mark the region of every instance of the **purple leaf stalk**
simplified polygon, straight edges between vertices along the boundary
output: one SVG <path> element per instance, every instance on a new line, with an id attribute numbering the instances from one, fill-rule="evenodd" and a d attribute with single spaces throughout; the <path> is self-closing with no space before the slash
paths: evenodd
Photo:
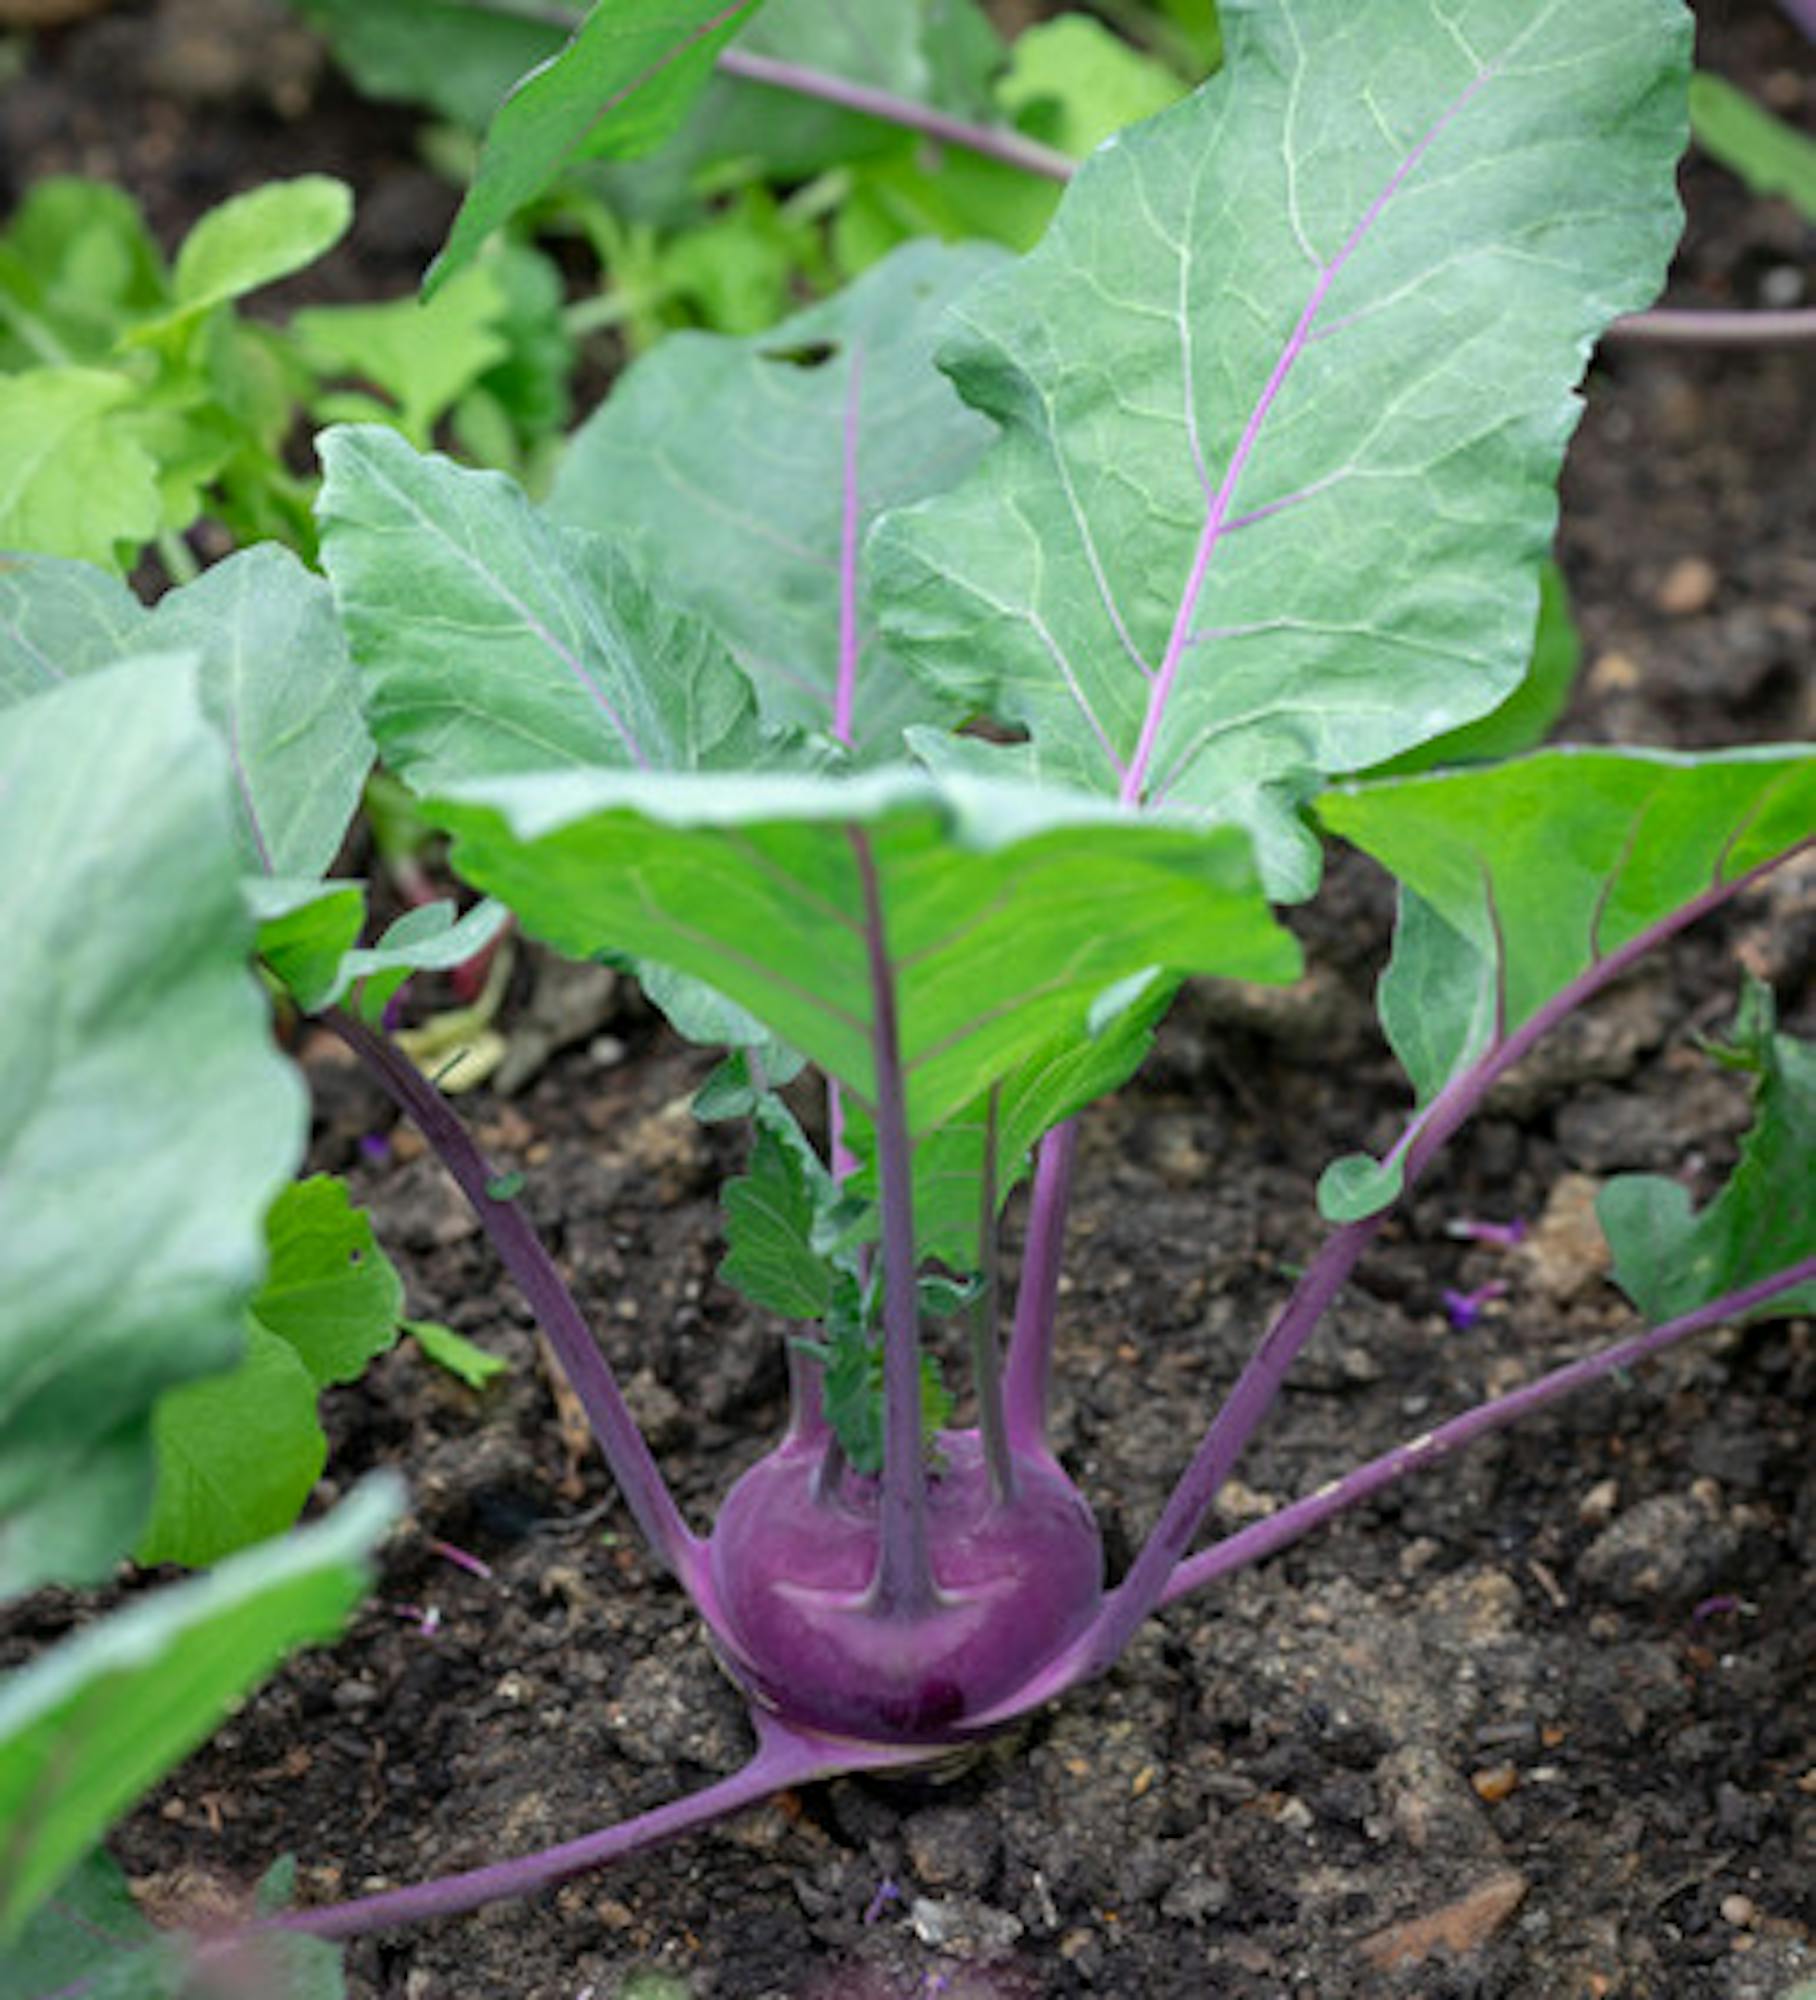
<path id="1" fill-rule="evenodd" d="M 942 1431 L 930 1453 L 922 1428 L 909 1130 L 884 911 L 865 831 L 848 835 L 864 898 L 873 1001 L 873 1054 L 883 1228 L 886 1453 L 880 1479 L 820 1478 L 825 1439 L 795 1429 L 731 1489 L 709 1539 L 688 1529 L 561 1275 L 516 1202 L 493 1199 L 486 1159 L 439 1094 L 387 1040 L 342 1014 L 330 1021 L 413 1118 L 456 1179 L 542 1324 L 646 1540 L 696 1602 L 718 1656 L 749 1697 L 758 1747 L 742 1771 L 646 1814 L 534 1854 L 404 1889 L 266 1920 L 270 1925 L 339 1939 L 526 1894 L 667 1841 L 788 1787 L 833 1775 L 933 1762 L 1107 1670 L 1151 1612 L 1281 1549 L 1393 1483 L 1521 1417 L 1816 1280 L 1814 1256 L 1586 1356 L 1449 1420 L 1195 1554 L 1190 1548 L 1238 1457 L 1271 1408 L 1291 1367 L 1390 1211 L 1334 1228 L 1243 1369 L 1124 1578 L 1106 1593 L 1095 1520 L 1051 1453 L 1045 1431 L 1058 1281 L 1077 1136 L 1068 1122 L 1041 1143 L 1002 1391 L 1004 1479 L 979 1431 Z M 1506 1072 L 1550 1029 L 1657 946 L 1791 857 L 1788 853 L 1707 889 L 1595 963 L 1459 1074 L 1412 1119 L 1393 1154 L 1409 1187 Z"/>

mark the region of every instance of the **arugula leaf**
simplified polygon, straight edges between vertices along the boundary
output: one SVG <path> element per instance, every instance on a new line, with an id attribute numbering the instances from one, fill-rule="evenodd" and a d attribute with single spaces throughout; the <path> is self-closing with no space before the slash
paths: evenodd
<path id="1" fill-rule="evenodd" d="M 424 282 L 431 293 L 470 261 L 485 238 L 543 190 L 566 163 L 581 155 L 626 157 L 652 149 L 673 133 L 709 75 L 714 58 L 763 0 L 597 0 L 561 51 L 523 77 L 501 106 L 491 125 L 476 176 L 445 247 Z"/>
<path id="2" fill-rule="evenodd" d="M 402 1508 L 397 1483 L 381 1477 L 365 1483 L 328 1519 L 106 1616 L 11 1677 L 0 1691 L 0 1821 L 10 1832 L 0 1856 L 0 1937 L 13 1936 L 120 1814 L 204 1738 L 232 1703 L 297 1646 L 334 1637 L 368 1585 L 370 1554 Z"/>
<path id="3" fill-rule="evenodd" d="M 1378 994 L 1382 1025 L 1424 1105 L 1462 1071 L 1482 1061 L 1574 979 L 1700 895 L 1807 840 L 1816 821 L 1816 750 L 1790 746 L 1690 756 L 1652 752 L 1554 749 L 1496 767 L 1332 789 L 1317 804 L 1324 825 L 1380 862 L 1402 885 L 1402 908 L 1393 957 Z M 1361 1162 L 1339 1162 L 1319 1196 L 1327 1217 L 1344 1222 L 1377 1210 L 1398 1192 L 1397 1170 L 1371 1177 Z"/>
<path id="4" fill-rule="evenodd" d="M 353 220 L 352 192 L 342 181 L 313 173 L 285 181 L 270 181 L 217 206 L 201 218 L 180 246 L 173 273 L 174 311 L 133 330 L 134 343 L 159 338 L 219 306 L 282 279 L 316 261 L 343 236 Z"/>
<path id="5" fill-rule="evenodd" d="M 354 378 L 371 384 L 395 407 L 396 419 L 405 436 L 420 449 L 428 446 L 435 423 L 471 388 L 510 354 L 510 343 L 499 328 L 507 305 L 502 284 L 489 263 L 467 268 L 425 302 L 409 297 L 382 304 L 309 308 L 296 314 L 290 328 L 308 363 L 324 375 Z M 345 391 L 316 396 L 312 407 L 319 418 L 385 419 L 390 413 L 370 396 Z"/>
<path id="6" fill-rule="evenodd" d="M 474 783 L 430 802 L 430 816 L 454 830 L 456 869 L 510 903 L 530 931 L 574 956 L 613 947 L 675 966 L 729 996 L 869 1104 L 873 1093 L 871 941 L 861 849 L 876 869 L 913 1133 L 935 1130 L 999 1079 L 1069 1035 L 1084 1036 L 1089 1008 L 1106 987 L 1151 965 L 1265 980 L 1295 976 L 1298 948 L 1272 923 L 1241 834 L 1171 819 L 1144 820 L 1080 795 L 890 770 L 853 777 L 669 776 L 577 770 Z"/>
<path id="7" fill-rule="evenodd" d="M 0 368 L 11 370 L 34 364 L 98 363 L 110 356 L 123 323 L 155 309 L 167 301 L 168 283 L 163 261 L 136 205 L 125 192 L 106 183 L 55 175 L 31 186 L 0 240 Z"/>
<path id="8" fill-rule="evenodd" d="M 257 1322 L 290 1345 L 317 1388 L 355 1380 L 375 1357 L 394 1345 L 404 1301 L 403 1286 L 394 1266 L 376 1241 L 368 1215 L 353 1204 L 345 1182 L 331 1175 L 315 1175 L 283 1190 L 266 1223 L 271 1256 L 266 1278 L 250 1309 Z"/>
<path id="9" fill-rule="evenodd" d="M 1687 1190 L 1676 1181 L 1653 1175 L 1623 1175 L 1608 1182 L 1597 1199 L 1597 1214 L 1614 1255 L 1614 1279 L 1648 1321 L 1661 1324 L 1816 1254 L 1816 1203 L 1811 1200 L 1812 1161 L 1816 1161 L 1816 1045 L 1777 1032 L 1770 989 L 1750 985 L 1737 1018 L 1732 1044 L 1712 1051 L 1720 1061 L 1750 1073 L 1754 1080 L 1754 1118 L 1731 1175 L 1717 1196 L 1695 1213 Z M 1816 1310 L 1816 1283 L 1781 1294 L 1760 1311 L 1774 1316 Z"/>
<path id="10" fill-rule="evenodd" d="M 153 459 L 116 419 L 135 391 L 129 378 L 105 370 L 48 366 L 0 379 L 0 547 L 76 557 L 106 565 L 116 563 L 122 549 L 135 550 L 157 530 L 161 514 Z"/>
<path id="11" fill-rule="evenodd" d="M 675 334 L 633 367 L 572 441 L 547 504 L 555 518 L 607 531 L 643 560 L 670 595 L 711 622 L 753 683 L 766 721 L 820 729 L 849 740 L 861 762 L 897 757 L 905 724 L 956 715 L 955 704 L 917 686 L 879 634 L 857 566 L 858 546 L 877 515 L 947 485 L 969 467 L 988 440 L 988 427 L 961 403 L 930 365 L 936 337 L 951 303 L 1001 260 L 981 245 L 952 250 L 917 242 L 876 267 L 841 294 L 755 339 Z"/>
<path id="12" fill-rule="evenodd" d="M 235 864 L 228 759 L 198 706 L 193 673 L 179 662 L 126 661 L 34 698 L 9 714 L 0 741 L 0 868 L 8 949 L 0 957 L 0 1593 L 100 1576 L 140 1531 L 151 1494 L 150 1408 L 163 1391 L 231 1365 L 243 1346 L 243 1312 L 263 1265 L 262 1217 L 300 1154 L 307 1119 L 297 1075 L 272 1046 L 266 1009 L 245 964 L 251 937 Z"/>
<path id="13" fill-rule="evenodd" d="M 1015 40 L 1008 69 L 996 87 L 997 100 L 1023 130 L 1075 157 L 1084 157 L 1116 131 L 1167 109 L 1184 94 L 1184 87 L 1166 68 L 1133 48 L 1100 21 L 1086 14 L 1065 14 L 1025 29 Z"/>
<path id="14" fill-rule="evenodd" d="M 965 397 L 1001 425 L 1000 440 L 960 488 L 883 519 L 871 540 L 874 581 L 888 640 L 942 691 L 1029 730 L 1045 774 L 1123 798 L 1222 809 L 1298 772 L 1360 769 L 1487 711 L 1511 691 L 1529 655 L 1538 565 L 1553 525 L 1555 480 L 1587 344 L 1614 313 L 1643 305 L 1658 287 L 1680 220 L 1674 190 L 1690 23 L 1678 0 L 1615 0 L 1597 7 L 1487 0 L 1462 23 L 1415 0 L 1305 0 L 1230 15 L 1226 69 L 1184 104 L 1118 137 L 1083 164 L 1040 247 L 963 302 L 941 361 Z"/>
<path id="15" fill-rule="evenodd" d="M 440 457 L 420 455 L 392 431 L 362 427 L 330 431 L 319 444 L 326 475 L 319 504 L 323 556 L 367 690 L 367 719 L 386 764 L 419 791 L 480 774 L 579 764 L 688 769 L 755 762 L 760 741 L 750 687 L 708 627 L 657 602 L 621 553 L 605 539 L 551 524 L 502 475 L 465 471 Z"/>

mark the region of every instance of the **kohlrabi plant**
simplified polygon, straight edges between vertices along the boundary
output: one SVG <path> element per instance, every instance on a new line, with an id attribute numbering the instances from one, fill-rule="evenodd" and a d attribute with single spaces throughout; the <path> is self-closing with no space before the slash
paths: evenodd
<path id="1" fill-rule="evenodd" d="M 562 1362 L 634 1517 L 751 1706 L 757 1749 L 741 1773 L 619 1825 L 453 1877 L 322 1908 L 271 1911 L 195 1948 L 209 1958 L 352 1935 L 537 1889 L 812 1778 L 941 1761 L 1112 1666 L 1146 1618 L 1479 1435 L 1709 1326 L 1816 1304 L 1812 1058 L 1750 997 L 1733 1047 L 1756 1082 L 1756 1122 L 1725 1192 L 1697 1214 L 1671 1182 L 1615 1181 L 1602 1214 L 1639 1327 L 1617 1343 L 1446 1422 L 1206 1549 L 1194 1546 L 1215 1497 L 1384 1219 L 1509 1068 L 1641 958 L 1807 850 L 1816 831 L 1816 755 L 1801 745 L 1694 755 L 1564 747 L 1460 765 L 1527 744 L 1517 717 L 1579 376 L 1600 331 L 1654 296 L 1676 235 L 1689 24 L 1679 0 L 1255 1 L 1224 8 L 1228 63 L 1208 87 L 1094 152 L 1031 255 L 912 244 L 773 334 L 673 337 L 630 372 L 573 443 L 547 506 L 373 427 L 323 438 L 322 583 L 267 550 L 242 553 L 147 615 L 92 572 L 25 560 L 0 573 L 0 683 L 13 698 L 0 783 L 13 978 L 0 1017 L 34 1055 L 0 1072 L 0 1283 L 29 1306 L 60 1242 L 105 1345 L 51 1347 L 36 1319 L 8 1349 L 0 1422 L 37 1412 L 0 1518 L 9 1581 L 95 1575 L 143 1529 L 154 1399 L 210 1362 L 163 1332 L 183 1287 L 128 1287 L 68 1244 L 87 1175 L 174 1149 L 156 1011 L 219 1010 L 204 1040 L 211 1116 L 179 1142 L 212 1175 L 214 1333 L 253 1296 L 257 1222 L 295 1153 L 293 1086 L 256 1031 L 241 950 L 365 1061 L 453 1173 Z M 1361 849 L 1399 883 L 1399 921 L 1379 1011 L 1414 1098 L 1397 1144 L 1333 1164 L 1318 1193 L 1330 1224 L 1124 1573 L 1109 1578 L 1091 1506 L 1053 1452 L 1047 1423 L 1078 1112 L 1132 1075 L 1182 980 L 1291 981 L 1301 954 L 1273 908 L 1315 893 L 1327 838 Z M 476 949 L 506 911 L 557 952 L 627 965 L 686 1035 L 727 1049 L 697 1108 L 750 1126 L 749 1171 L 726 1191 L 726 1278 L 791 1327 L 788 1427 L 702 1527 L 684 1518 L 568 1286 L 505 1178 L 378 1019 L 398 978 Z M 0 1920 L 73 1942 L 45 1901 L 129 1790 L 65 1780 L 96 1748 L 70 1662 L 55 1654 L 0 1697 Z M 361 951 L 358 886 L 325 877 L 373 744 L 488 902 L 457 924 L 446 907 Z M 615 8 L 625 77 L 652 93 L 699 70 L 735 9 Z M 922 1347 L 930 1315 L 966 1325 L 976 1423 L 960 1429 Z M 132 1143 L 102 1142 L 80 1113 L 121 1075 L 147 1093 Z M 997 1235 L 1005 1201 L 1031 1181 L 1015 1296 L 999 1303 Z M 85 1415 L 83 1383 L 112 1367 L 106 1409 Z"/>

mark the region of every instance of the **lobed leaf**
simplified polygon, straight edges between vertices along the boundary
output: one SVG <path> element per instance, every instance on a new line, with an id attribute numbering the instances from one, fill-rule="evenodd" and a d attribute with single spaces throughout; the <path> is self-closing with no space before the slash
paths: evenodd
<path id="1" fill-rule="evenodd" d="M 0 1821 L 9 1831 L 0 1855 L 0 1937 L 14 1935 L 124 1810 L 201 1741 L 230 1705 L 297 1646 L 335 1636 L 368 1585 L 368 1557 L 401 1509 L 401 1494 L 388 1478 L 365 1484 L 329 1518 L 279 1542 L 248 1551 L 204 1576 L 155 1593 L 101 1619 L 11 1677 L 0 1692 Z"/>
<path id="2" fill-rule="evenodd" d="M 1596 1211 L 1614 1255 L 1614 1279 L 1648 1321 L 1660 1324 L 1816 1255 L 1816 1202 L 1811 1199 L 1816 1146 L 1816 1045 L 1776 1032 L 1769 989 L 1755 987 L 1744 1002 L 1733 1045 L 1715 1053 L 1754 1076 L 1754 1117 L 1730 1177 L 1713 1200 L 1695 1212 L 1688 1191 L 1677 1181 L 1654 1175 L 1620 1175 L 1601 1189 Z M 1775 1316 L 1816 1310 L 1816 1283 L 1781 1294 L 1760 1311 Z"/>
<path id="3" fill-rule="evenodd" d="M 1689 20 L 1678 0 L 1480 0 L 1462 15 L 1426 0 L 1285 0 L 1225 10 L 1226 68 L 1184 104 L 1112 140 L 1083 165 L 1040 247 L 962 302 L 941 360 L 964 396 L 1001 426 L 999 441 L 960 488 L 884 519 L 871 542 L 884 633 L 943 692 L 1028 730 L 1044 774 L 1128 799 L 1221 808 L 1305 772 L 1355 771 L 1486 712 L 1509 693 L 1525 665 L 1560 456 L 1579 409 L 1573 386 L 1600 327 L 1656 292 L 1675 236 Z"/>
<path id="4" fill-rule="evenodd" d="M 637 555 L 666 592 L 711 623 L 753 683 L 766 721 L 821 730 L 849 742 L 862 762 L 897 758 L 906 724 L 956 716 L 955 704 L 916 684 L 878 631 L 856 558 L 863 535 L 881 512 L 938 490 L 966 472 L 990 436 L 931 366 L 934 345 L 950 304 L 1002 260 L 982 245 L 950 249 L 922 241 L 903 248 L 834 298 L 753 339 L 679 332 L 636 364 L 576 435 L 557 475 L 547 508 L 558 519 L 606 532 Z"/>
<path id="5" fill-rule="evenodd" d="M 252 936 L 236 869 L 227 759 L 197 702 L 194 673 L 177 662 L 126 661 L 34 698 L 9 715 L 0 750 L 0 893 L 7 950 L 0 957 L 0 1594 L 52 1577 L 94 1580 L 140 1531 L 151 1495 L 150 1408 L 165 1390 L 232 1365 L 243 1345 L 243 1311 L 263 1268 L 263 1213 L 301 1151 L 306 1113 L 295 1073 L 272 1046 L 265 1006 L 245 963 Z"/>
<path id="6" fill-rule="evenodd" d="M 865 856 L 875 870 L 912 1132 L 922 1137 L 1067 1034 L 1083 1037 L 1091 1005 L 1105 989 L 1151 965 L 1266 980 L 1294 977 L 1298 950 L 1273 924 L 1240 833 L 1164 819 L 1151 824 L 1079 795 L 891 770 L 854 777 L 674 777 L 577 770 L 470 784 L 431 803 L 430 813 L 456 834 L 456 867 L 515 908 L 526 928 L 572 955 L 624 950 L 677 967 L 737 1002 L 869 1105 L 875 1088 L 870 924 L 864 885 Z"/>

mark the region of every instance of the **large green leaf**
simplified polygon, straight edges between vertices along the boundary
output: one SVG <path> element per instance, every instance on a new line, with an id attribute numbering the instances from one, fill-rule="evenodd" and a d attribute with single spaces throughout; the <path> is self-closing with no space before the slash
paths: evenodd
<path id="1" fill-rule="evenodd" d="M 918 686 L 876 631 L 855 559 L 862 536 L 880 512 L 946 486 L 970 466 L 990 433 L 931 366 L 934 343 L 949 304 L 1001 259 L 982 245 L 950 250 L 923 241 L 903 249 L 835 298 L 754 339 L 681 332 L 664 341 L 632 369 L 575 438 L 558 474 L 548 509 L 560 519 L 606 532 L 629 545 L 664 591 L 710 620 L 754 683 L 766 719 L 844 733 L 867 761 L 899 757 L 903 726 L 955 713 L 953 704 Z"/>
<path id="2" fill-rule="evenodd" d="M 1598 1197 L 1597 1213 L 1614 1255 L 1614 1278 L 1649 1322 L 1662 1323 L 1816 1255 L 1816 1044 L 1776 1032 L 1770 990 L 1749 987 L 1731 1043 L 1715 1052 L 1721 1060 L 1754 1076 L 1754 1118 L 1736 1165 L 1719 1194 L 1698 1213 L 1681 1182 L 1655 1175 L 1624 1175 L 1611 1180 Z M 1816 1310 L 1816 1282 L 1782 1294 L 1761 1310 L 1777 1315 Z"/>
<path id="3" fill-rule="evenodd" d="M 428 284 L 443 283 L 472 258 L 485 238 L 546 187 L 563 166 L 582 154 L 629 157 L 660 144 L 683 120 L 719 52 L 762 4 L 762 0 L 597 0 L 566 45 L 517 84 L 492 121 L 475 179 Z"/>
<path id="4" fill-rule="evenodd" d="M 0 1692 L 0 1822 L 8 1831 L 0 1851 L 0 1935 L 15 1933 L 118 1816 L 207 1735 L 229 1706 L 294 1648 L 334 1636 L 368 1585 L 368 1557 L 400 1509 L 401 1497 L 392 1481 L 378 1479 L 354 1494 L 332 1517 L 279 1542 L 237 1556 L 207 1575 L 151 1595 L 95 1623 L 11 1678 Z"/>
<path id="5" fill-rule="evenodd" d="M 274 544 L 261 544 L 228 557 L 148 612 L 113 577 L 84 565 L 42 557 L 10 559 L 0 566 L 0 706 L 150 648 L 196 657 L 203 710 L 222 735 L 233 770 L 240 852 L 249 874 L 312 878 L 328 868 L 346 836 L 373 753 L 360 712 L 358 686 L 329 590 L 292 553 Z"/>
<path id="6" fill-rule="evenodd" d="M 1688 757 L 1653 752 L 1556 749 L 1494 767 L 1333 789 L 1318 801 L 1323 824 L 1379 861 L 1402 884 L 1402 918 L 1378 1000 L 1384 1028 L 1425 1104 L 1457 1073 L 1483 1060 L 1573 980 L 1706 892 L 1808 840 L 1816 826 L 1816 751 L 1794 746 Z M 1327 1213 L 1342 1219 L 1381 1207 L 1399 1185 L 1354 1162 L 1342 1164 L 1325 1193 Z"/>
<path id="7" fill-rule="evenodd" d="M 175 662 L 126 661 L 34 699 L 8 714 L 0 749 L 0 1091 L 0 1594 L 52 1577 L 96 1578 L 135 1537 L 150 1499 L 150 1408 L 164 1390 L 231 1365 L 242 1347 L 242 1314 L 263 1266 L 263 1213 L 301 1151 L 306 1113 L 295 1073 L 272 1046 L 264 1003 L 245 963 L 252 932 L 239 889 L 227 758 L 199 709 L 192 673 Z"/>
<path id="8" fill-rule="evenodd" d="M 1003 434 L 964 486 L 882 521 L 871 542 L 884 631 L 938 686 L 1029 731 L 1047 774 L 1131 799 L 1217 806 L 1298 772 L 1360 769 L 1494 707 L 1525 667 L 1559 460 L 1579 407 L 1573 388 L 1598 330 L 1657 290 L 1678 224 L 1673 172 L 1682 143 L 1689 20 L 1678 0 L 1478 0 L 1460 13 L 1418 0 L 1280 0 L 1228 11 L 1226 69 L 1183 105 L 1121 135 L 1085 162 L 1039 249 L 963 301 L 941 363 Z"/>
<path id="9" fill-rule="evenodd" d="M 750 685 L 703 622 L 658 603 L 617 549 L 606 539 L 549 523 L 503 475 L 464 471 L 443 458 L 421 456 L 392 431 L 365 427 L 332 431 L 323 439 L 322 552 L 368 692 L 367 717 L 386 764 L 420 791 L 477 775 L 576 764 L 682 769 L 753 762 L 759 744 Z"/>
<path id="10" fill-rule="evenodd" d="M 46 367 L 0 379 L 0 549 L 43 552 L 110 565 L 123 547 L 136 548 L 155 532 L 161 518 L 156 469 L 150 456 L 118 420 L 135 391 L 126 375 L 94 368 Z"/>
<path id="11" fill-rule="evenodd" d="M 516 909 L 527 928 L 572 955 L 625 950 L 674 966 L 734 999 L 869 1105 L 874 1102 L 872 926 L 865 893 L 865 856 L 874 871 L 913 1134 L 934 1131 L 996 1081 L 1069 1035 L 1084 1036 L 1090 1006 L 1108 988 L 1151 965 L 1254 979 L 1290 979 L 1299 965 L 1296 945 L 1272 924 L 1242 835 L 1163 817 L 1147 822 L 1081 795 L 893 770 L 852 777 L 664 777 L 582 770 L 476 783 L 431 803 L 431 814 L 456 832 L 456 867 Z"/>

